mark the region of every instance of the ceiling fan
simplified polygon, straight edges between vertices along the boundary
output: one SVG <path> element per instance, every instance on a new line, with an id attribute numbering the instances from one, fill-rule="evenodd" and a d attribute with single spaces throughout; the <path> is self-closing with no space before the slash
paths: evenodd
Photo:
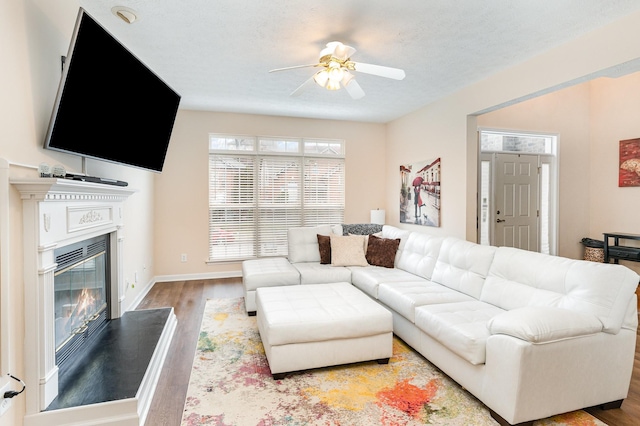
<path id="1" fill-rule="evenodd" d="M 309 67 L 318 67 L 322 68 L 290 94 L 293 96 L 298 96 L 314 83 L 329 90 L 338 90 L 343 86 L 353 99 L 360 99 L 365 95 L 364 91 L 354 78 L 353 71 L 399 80 L 405 79 L 405 71 L 400 69 L 351 61 L 351 56 L 356 52 L 355 48 L 345 45 L 340 42 L 331 42 L 320 52 L 319 63 L 281 68 L 271 70 L 268 72 L 274 72 Z"/>

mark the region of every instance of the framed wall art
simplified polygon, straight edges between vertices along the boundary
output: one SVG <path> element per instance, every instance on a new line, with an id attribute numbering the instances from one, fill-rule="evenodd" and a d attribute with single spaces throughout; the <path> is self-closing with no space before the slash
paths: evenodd
<path id="1" fill-rule="evenodd" d="M 439 227 L 440 223 L 441 193 L 440 189 L 441 181 L 441 162 L 440 158 L 408 164 L 400 165 L 401 188 L 400 189 L 400 222 L 428 226 Z"/>
<path id="2" fill-rule="evenodd" d="M 619 144 L 619 187 L 636 187 L 640 186 L 640 138 L 635 139 L 621 140 Z"/>

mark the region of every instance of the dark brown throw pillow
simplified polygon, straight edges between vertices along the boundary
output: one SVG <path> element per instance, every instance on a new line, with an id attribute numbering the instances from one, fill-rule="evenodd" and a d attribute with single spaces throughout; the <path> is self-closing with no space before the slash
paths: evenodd
<path id="1" fill-rule="evenodd" d="M 317 234 L 317 238 L 319 246 L 320 260 L 320 264 L 331 264 L 331 246 L 330 237 L 328 236 Z"/>
<path id="2" fill-rule="evenodd" d="M 366 260 L 370 265 L 379 266 L 390 268 L 394 267 L 396 253 L 398 249 L 401 239 L 388 239 L 376 237 L 375 235 L 370 235 L 368 241 L 366 256 Z"/>

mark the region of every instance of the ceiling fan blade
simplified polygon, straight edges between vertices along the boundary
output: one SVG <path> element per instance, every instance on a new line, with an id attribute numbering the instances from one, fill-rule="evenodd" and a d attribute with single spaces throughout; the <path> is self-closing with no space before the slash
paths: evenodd
<path id="1" fill-rule="evenodd" d="M 351 79 L 344 85 L 345 89 L 353 99 L 360 99 L 365 96 L 365 93 L 361 87 L 357 82 L 355 79 Z"/>
<path id="2" fill-rule="evenodd" d="M 292 97 L 296 97 L 301 95 L 308 87 L 313 85 L 316 84 L 314 80 L 313 76 L 307 80 L 297 88 L 289 95 Z"/>
<path id="3" fill-rule="evenodd" d="M 405 72 L 401 69 L 363 63 L 353 62 L 353 68 L 355 71 L 378 76 L 389 78 L 397 80 L 401 80 L 405 78 Z"/>
<path id="4" fill-rule="evenodd" d="M 296 69 L 301 68 L 312 67 L 316 67 L 322 65 L 322 64 L 317 63 L 315 64 L 311 64 L 294 66 L 282 68 L 274 69 L 270 70 L 269 73 L 282 71 Z"/>

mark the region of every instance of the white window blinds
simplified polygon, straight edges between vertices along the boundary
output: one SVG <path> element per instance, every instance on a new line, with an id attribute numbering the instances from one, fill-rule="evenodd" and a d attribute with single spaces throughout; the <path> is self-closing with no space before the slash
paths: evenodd
<path id="1" fill-rule="evenodd" d="M 344 141 L 326 141 L 267 138 L 254 138 L 210 135 L 209 174 L 209 248 L 210 262 L 240 260 L 249 258 L 287 255 L 287 231 L 290 227 L 342 223 L 344 216 Z M 312 154 L 305 154 L 305 149 Z"/>
<path id="2" fill-rule="evenodd" d="M 287 228 L 292 227 L 302 226 L 301 213 L 303 209 L 301 194 L 302 189 L 301 180 L 301 172 L 302 168 L 300 158 L 281 157 L 274 156 L 270 157 L 258 157 L 259 164 L 258 197 L 258 220 L 257 229 L 258 257 L 271 256 L 282 256 L 287 254 Z"/>
<path id="3" fill-rule="evenodd" d="M 241 259 L 255 256 L 255 209 L 256 205 L 254 193 L 255 167 L 254 158 L 239 156 L 209 156 L 209 243 L 211 259 Z"/>
<path id="4" fill-rule="evenodd" d="M 345 184 L 344 180 L 345 176 L 344 161 L 331 158 L 304 158 L 304 223 L 309 226 L 325 224 L 338 224 L 343 223 L 345 199 L 344 192 Z"/>

